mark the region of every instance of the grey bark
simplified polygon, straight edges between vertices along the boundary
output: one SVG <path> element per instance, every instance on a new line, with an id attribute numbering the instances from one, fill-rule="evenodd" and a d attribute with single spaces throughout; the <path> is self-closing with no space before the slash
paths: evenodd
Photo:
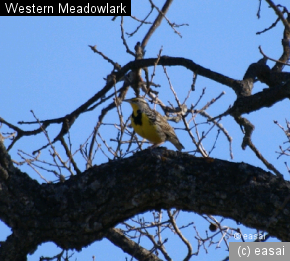
<path id="1" fill-rule="evenodd" d="M 151 210 L 175 208 L 202 214 L 218 215 L 230 218 L 246 226 L 266 231 L 279 239 L 286 241 L 290 240 L 289 228 L 290 224 L 289 218 L 290 208 L 289 200 L 290 190 L 289 182 L 281 180 L 272 174 L 261 169 L 244 163 L 234 163 L 211 158 L 207 159 L 194 157 L 185 153 L 169 151 L 164 148 L 160 148 L 139 152 L 131 157 L 110 162 L 93 167 L 81 174 L 73 177 L 63 183 L 53 184 L 40 184 L 13 166 L 7 153 L 1 142 L 0 163 L 1 167 L 0 184 L 0 218 L 14 231 L 0 247 L 0 260 L 15 261 L 26 260 L 26 255 L 33 252 L 40 243 L 51 241 L 65 249 L 74 249 L 79 250 L 97 240 L 101 240 L 109 230 L 121 222 L 139 213 Z"/>

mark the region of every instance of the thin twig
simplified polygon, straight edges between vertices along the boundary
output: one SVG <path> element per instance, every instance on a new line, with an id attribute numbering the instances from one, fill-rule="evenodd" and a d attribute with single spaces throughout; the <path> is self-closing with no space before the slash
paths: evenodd
<path id="1" fill-rule="evenodd" d="M 146 22 L 147 19 L 153 11 L 154 9 L 153 5 L 152 7 L 151 5 L 151 9 L 150 11 L 147 15 L 143 20 L 141 20 L 131 15 L 131 19 L 132 18 L 137 21 L 140 22 L 140 25 L 138 26 L 137 27 L 132 33 L 127 33 L 126 31 L 126 34 L 130 37 L 131 37 L 136 33 L 137 33 L 140 28 L 141 28 L 143 24 L 152 24 L 152 22 Z"/>
<path id="2" fill-rule="evenodd" d="M 97 53 L 103 57 L 103 59 L 104 59 L 110 63 L 115 67 L 113 68 L 120 69 L 120 65 L 109 58 L 101 52 L 97 50 L 97 46 L 95 44 L 94 46 L 88 45 L 94 53 Z"/>
<path id="3" fill-rule="evenodd" d="M 123 20 L 124 20 L 122 15 L 121 20 L 121 25 L 120 23 L 121 31 L 121 38 L 123 42 L 124 47 L 125 45 L 126 51 L 126 52 L 130 54 L 135 57 L 135 53 L 131 51 L 127 43 L 124 35 Z"/>
<path id="4" fill-rule="evenodd" d="M 287 20 L 284 18 L 283 14 L 275 4 L 270 0 L 266 0 L 266 1 L 271 7 L 275 12 L 282 22 L 285 28 L 287 28 L 288 31 L 290 31 L 290 26 Z"/>
<path id="5" fill-rule="evenodd" d="M 173 30 L 174 30 L 174 32 L 180 36 L 182 39 L 182 35 L 173 27 L 180 27 L 175 25 L 177 24 L 173 23 L 171 23 L 169 19 L 166 17 L 164 12 L 163 9 L 161 10 L 155 5 L 154 4 L 152 1 L 153 0 L 149 0 L 149 1 L 154 8 L 156 8 L 156 9 L 159 13 L 160 14 L 163 16 L 164 16 L 165 19 Z M 182 24 L 185 25 L 189 25 L 187 24 Z"/>
<path id="6" fill-rule="evenodd" d="M 259 0 L 259 5 L 257 13 L 258 20 L 260 17 L 261 5 L 261 1 L 263 0 Z"/>
<path id="7" fill-rule="evenodd" d="M 229 150 L 231 159 L 233 159 L 234 158 L 232 148 L 232 138 L 229 134 L 227 130 L 225 129 L 223 125 L 218 122 L 219 121 L 213 120 L 213 118 L 211 116 L 204 111 L 199 112 L 200 115 L 206 117 L 208 120 L 209 121 L 213 122 L 219 129 L 220 130 L 223 132 L 227 139 L 229 143 Z"/>
<path id="8" fill-rule="evenodd" d="M 290 64 L 288 63 L 282 62 L 282 61 L 271 58 L 269 56 L 265 55 L 263 51 L 262 50 L 261 46 L 259 46 L 259 50 L 262 55 L 268 59 L 281 64 L 288 66 L 290 66 Z"/>
<path id="9" fill-rule="evenodd" d="M 184 243 L 186 246 L 188 250 L 186 257 L 182 260 L 187 261 L 191 258 L 192 254 L 192 247 L 190 243 L 184 236 L 181 232 L 177 225 L 175 220 L 172 214 L 171 214 L 170 210 L 167 210 L 167 213 L 176 233 Z"/>
<path id="10" fill-rule="evenodd" d="M 61 136 L 60 141 L 65 151 L 67 156 L 69 159 L 69 160 L 72 164 L 77 174 L 81 174 L 82 173 L 78 167 L 75 161 L 74 160 L 73 156 L 71 152 L 71 149 L 69 149 L 64 139 L 64 137 L 62 137 Z M 73 175 L 72 171 L 71 174 Z"/>
<path id="11" fill-rule="evenodd" d="M 35 168 L 34 167 L 31 163 L 30 160 L 29 160 L 25 158 L 19 153 L 17 154 L 33 169 L 40 177 L 42 179 L 47 183 L 51 183 L 51 182 L 44 178 L 39 171 Z"/>
<path id="12" fill-rule="evenodd" d="M 266 32 L 267 31 L 275 27 L 280 20 L 278 17 L 276 20 L 270 27 L 266 28 L 262 31 L 255 33 L 258 35 L 259 35 Z"/>

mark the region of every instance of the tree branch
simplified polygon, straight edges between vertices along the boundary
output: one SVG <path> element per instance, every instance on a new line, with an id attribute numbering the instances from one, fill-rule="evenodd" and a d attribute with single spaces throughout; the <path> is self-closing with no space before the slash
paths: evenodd
<path id="1" fill-rule="evenodd" d="M 161 23 L 162 20 L 169 9 L 170 6 L 173 1 L 174 0 L 167 0 L 162 8 L 161 12 L 160 12 L 147 33 L 144 38 L 141 44 L 142 47 L 145 47 L 147 44 L 150 38 L 153 34 L 157 28 Z M 152 6 L 153 6 L 153 3 L 149 0 L 150 1 Z"/>
<path id="2" fill-rule="evenodd" d="M 120 229 L 113 228 L 108 230 L 107 234 L 106 232 L 104 236 L 108 239 L 115 245 L 122 249 L 122 250 L 138 260 L 147 261 L 161 261 L 161 259 L 160 259 L 152 253 L 146 249 L 142 247 L 133 241 L 128 239 L 121 231 Z"/>
<path id="3" fill-rule="evenodd" d="M 290 26 L 288 22 L 284 17 L 283 14 L 275 4 L 270 0 L 266 0 L 266 1 L 271 7 L 275 12 L 276 14 L 282 22 L 285 28 L 287 28 L 288 31 L 290 31 Z"/>
<path id="4" fill-rule="evenodd" d="M 13 233 L 8 240 L 13 240 L 16 235 L 27 244 L 16 253 L 7 250 L 7 244 L 2 244 L 0 248 L 0 260 L 13 261 L 22 260 L 23 255 L 33 251 L 38 244 L 49 241 L 54 242 L 63 249 L 74 249 L 79 250 L 97 240 L 102 239 L 110 228 L 123 221 L 137 214 L 150 210 L 163 208 L 167 209 L 174 208 L 204 214 L 218 215 L 230 218 L 247 226 L 266 231 L 271 235 L 285 241 L 290 240 L 289 229 L 289 220 L 290 204 L 283 205 L 284 200 L 290 193 L 290 187 L 289 182 L 280 180 L 270 173 L 244 163 L 235 163 L 209 158 L 197 158 L 184 153 L 169 151 L 163 148 L 141 151 L 131 157 L 93 167 L 81 174 L 73 177 L 63 183 L 51 184 L 39 184 L 17 169 L 10 167 L 9 157 L 6 157 L 7 165 L 1 162 L 1 166 L 8 172 L 9 179 L 0 178 L 1 183 L 0 198 L 0 219 L 12 229 Z M 5 158 L 6 152 L 3 145 L 0 145 L 0 152 Z M 30 241 L 26 239 L 28 232 L 31 237 Z"/>
<path id="5" fill-rule="evenodd" d="M 205 68 L 195 63 L 190 59 L 175 57 L 161 56 L 158 62 L 158 65 L 169 66 L 182 66 L 200 75 L 232 88 L 236 93 L 239 98 L 241 95 L 244 103 L 243 108 L 245 114 L 263 107 L 267 107 L 271 106 L 276 102 L 288 97 L 290 92 L 289 91 L 290 87 L 289 83 L 290 73 L 278 73 L 274 72 L 267 76 L 258 70 L 258 77 L 261 77 L 277 84 L 279 88 L 272 88 L 272 91 L 264 90 L 258 94 L 246 97 L 244 95 L 249 95 L 250 90 L 244 90 L 246 89 L 244 81 L 236 80 Z M 62 127 L 59 133 L 52 142 L 53 143 L 60 140 L 60 138 L 66 134 L 80 114 L 86 112 L 89 107 L 102 97 L 113 87 L 115 83 L 121 80 L 128 71 L 132 70 L 136 70 L 143 67 L 156 66 L 156 58 L 151 58 L 149 59 L 144 59 L 132 61 L 123 66 L 115 75 L 114 81 L 110 81 L 96 94 L 78 108 L 69 114 L 61 118 L 36 122 L 33 123 L 42 123 L 46 128 L 49 124 L 56 123 L 62 123 Z M 22 132 L 21 133 L 22 136 L 31 135 L 30 133 L 34 133 L 36 131 Z M 235 106 L 242 106 L 240 103 L 241 99 L 240 98 L 235 102 Z M 260 99 L 261 96 L 265 104 L 260 101 L 257 103 L 256 99 Z M 6 121 L 0 118 L 0 121 L 9 126 Z M 231 113 L 236 113 L 235 108 L 231 108 Z M 49 145 L 49 144 L 42 147 L 42 149 Z M 280 88 L 282 83 L 284 88 Z M 266 96 L 269 100 L 264 99 Z M 273 73 L 274 77 L 270 77 Z"/>
<path id="6" fill-rule="evenodd" d="M 275 88 L 265 89 L 262 91 L 254 94 L 250 96 L 242 97 L 238 98 L 235 102 L 233 106 L 229 109 L 227 114 L 229 114 L 233 116 L 234 117 L 239 116 L 243 114 L 252 112 L 260 109 L 266 107 L 270 107 L 274 105 L 276 103 L 286 98 L 290 98 L 290 81 L 286 84 Z"/>

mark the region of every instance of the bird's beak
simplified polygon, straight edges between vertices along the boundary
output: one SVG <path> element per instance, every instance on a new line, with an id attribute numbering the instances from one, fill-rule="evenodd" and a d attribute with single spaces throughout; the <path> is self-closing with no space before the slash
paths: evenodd
<path id="1" fill-rule="evenodd" d="M 132 101 L 130 99 L 126 99 L 122 101 L 130 103 Z"/>

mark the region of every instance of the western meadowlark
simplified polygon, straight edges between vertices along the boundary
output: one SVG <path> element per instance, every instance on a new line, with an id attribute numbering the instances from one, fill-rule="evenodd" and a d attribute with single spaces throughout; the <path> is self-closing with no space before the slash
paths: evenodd
<path id="1" fill-rule="evenodd" d="M 140 98 L 134 98 L 123 101 L 130 103 L 133 109 L 133 112 L 131 116 L 131 123 L 136 133 L 137 133 L 142 137 L 154 144 L 153 147 L 159 146 L 166 141 L 170 142 L 180 151 L 184 148 L 178 139 L 174 130 L 169 124 L 166 119 L 166 118 L 162 116 L 158 111 L 152 110 L 144 99 L 139 97 Z"/>

